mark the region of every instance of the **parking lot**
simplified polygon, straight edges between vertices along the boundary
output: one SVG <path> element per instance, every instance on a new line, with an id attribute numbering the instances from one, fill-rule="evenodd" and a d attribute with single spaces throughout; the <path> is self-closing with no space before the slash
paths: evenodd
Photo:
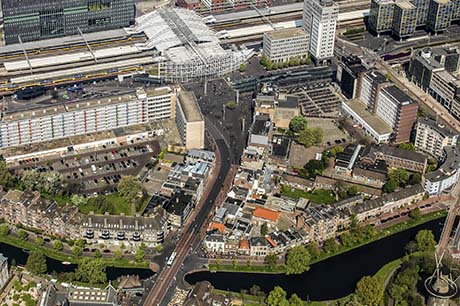
<path id="1" fill-rule="evenodd" d="M 34 169 L 40 172 L 55 171 L 61 174 L 67 182 L 79 185 L 83 194 L 101 194 L 116 191 L 116 186 L 123 175 L 136 175 L 140 174 L 143 168 L 161 151 L 157 141 L 133 142 L 127 144 L 121 143 L 114 143 L 106 144 L 95 150 L 79 154 L 75 153 L 70 150 L 66 155 L 59 158 L 44 159 L 32 158 L 19 161 L 12 169 L 17 172 Z"/>
<path id="2" fill-rule="evenodd" d="M 330 83 L 315 83 L 310 85 L 292 87 L 288 87 L 288 92 L 299 97 L 299 103 L 302 112 L 305 116 L 314 117 L 338 117 L 338 108 L 341 102 L 341 98 L 335 92 L 335 90 Z"/>
<path id="3" fill-rule="evenodd" d="M 309 117 L 307 119 L 309 127 L 317 127 L 322 129 L 324 133 L 323 139 L 322 146 L 327 147 L 344 144 L 352 139 L 348 134 L 348 133 L 343 130 L 339 129 L 337 122 L 333 119 L 319 118 Z"/>

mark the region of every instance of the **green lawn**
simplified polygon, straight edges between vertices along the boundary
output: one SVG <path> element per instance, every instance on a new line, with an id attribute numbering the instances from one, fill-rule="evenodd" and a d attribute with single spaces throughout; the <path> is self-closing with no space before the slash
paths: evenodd
<path id="1" fill-rule="evenodd" d="M 298 199 L 299 198 L 305 198 L 310 200 L 318 204 L 330 204 L 336 202 L 335 195 L 329 190 L 321 189 L 317 189 L 311 192 L 309 192 L 299 189 L 290 187 L 286 185 L 281 185 L 281 194 L 287 196 Z"/>
<path id="2" fill-rule="evenodd" d="M 122 212 L 126 215 L 131 215 L 131 205 L 117 193 L 113 193 L 105 196 L 106 200 L 109 204 L 109 205 L 113 207 L 113 211 L 112 211 L 114 215 L 120 215 Z M 92 197 L 94 198 L 90 198 L 86 204 L 79 207 L 80 212 L 88 215 L 91 210 L 96 214 L 104 214 L 106 210 L 100 207 L 96 207 L 95 204 L 96 198 Z"/>

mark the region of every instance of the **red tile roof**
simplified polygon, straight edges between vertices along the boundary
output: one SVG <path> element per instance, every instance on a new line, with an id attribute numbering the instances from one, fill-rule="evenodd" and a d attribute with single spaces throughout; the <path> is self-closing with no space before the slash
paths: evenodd
<path id="1" fill-rule="evenodd" d="M 275 222 L 277 222 L 279 218 L 280 214 L 280 212 L 278 212 L 268 209 L 260 207 L 256 207 L 253 213 L 253 216 L 256 217 L 263 219 L 269 220 Z"/>

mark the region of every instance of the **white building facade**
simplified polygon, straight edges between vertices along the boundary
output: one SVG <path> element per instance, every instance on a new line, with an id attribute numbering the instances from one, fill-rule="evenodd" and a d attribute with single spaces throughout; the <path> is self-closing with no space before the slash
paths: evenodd
<path id="1" fill-rule="evenodd" d="M 339 10 L 339 6 L 332 0 L 304 0 L 303 23 L 303 29 L 310 34 L 309 41 L 309 52 L 318 62 L 329 58 L 333 56 L 334 52 L 335 35 Z"/>
<path id="2" fill-rule="evenodd" d="M 281 63 L 297 57 L 298 59 L 308 57 L 308 35 L 304 30 L 296 28 L 292 29 L 288 28 L 288 29 L 277 30 L 264 33 L 263 40 L 263 54 L 267 56 L 270 61 L 277 63 Z"/>

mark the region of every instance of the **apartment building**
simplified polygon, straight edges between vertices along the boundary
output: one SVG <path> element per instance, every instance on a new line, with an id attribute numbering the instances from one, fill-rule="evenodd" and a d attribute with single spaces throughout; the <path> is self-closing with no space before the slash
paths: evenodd
<path id="1" fill-rule="evenodd" d="M 392 33 L 401 39 L 412 35 L 415 31 L 417 23 L 417 7 L 407 0 L 402 0 L 404 1 L 399 1 L 395 2 L 393 20 L 392 29 Z"/>
<path id="2" fill-rule="evenodd" d="M 204 131 L 205 129 L 204 120 L 196 98 L 193 92 L 182 91 L 178 94 L 176 106 L 176 124 L 183 143 L 187 149 L 200 149 L 204 148 Z"/>
<path id="3" fill-rule="evenodd" d="M 10 44 L 28 41 L 59 37 L 88 32 L 102 31 L 112 29 L 127 27 L 135 23 L 135 7 L 134 0 L 64 0 L 60 1 L 50 0 L 42 0 L 38 1 L 32 0 L 2 0 L 1 5 L 4 21 L 4 35 L 6 44 Z"/>
<path id="4" fill-rule="evenodd" d="M 338 64 L 337 69 L 337 73 L 336 77 L 340 85 L 341 90 L 344 96 L 349 99 L 353 99 L 357 98 L 359 81 L 361 75 L 368 70 L 362 63 L 361 59 L 356 56 L 351 56 L 349 57 L 342 57 L 342 60 Z"/>
<path id="5" fill-rule="evenodd" d="M 170 87 L 152 89 L 138 89 L 128 93 L 97 99 L 92 99 L 66 103 L 37 109 L 5 111 L 0 124 L 0 147 L 10 147 L 48 141 L 61 138 L 86 134 L 115 129 L 121 127 L 134 125 L 175 117 L 175 94 Z"/>
<path id="6" fill-rule="evenodd" d="M 320 62 L 332 57 L 334 53 L 334 48 L 336 27 L 339 11 L 339 6 L 332 0 L 304 0 L 303 21 L 303 28 L 306 33 L 310 33 L 309 51 L 315 61 Z"/>
<path id="7" fill-rule="evenodd" d="M 10 224 L 20 224 L 27 227 L 41 229 L 46 234 L 60 237 L 69 236 L 71 230 L 68 225 L 69 220 L 78 213 L 78 208 L 70 206 L 59 207 L 57 203 L 42 198 L 38 192 L 13 190 L 9 190 L 0 200 L 0 217 Z"/>
<path id="8" fill-rule="evenodd" d="M 137 243 L 143 242 L 150 246 L 155 246 L 162 243 L 168 232 L 167 212 L 161 207 L 157 207 L 154 212 L 149 215 L 143 216 L 127 216 L 123 215 L 117 216 L 91 214 L 87 215 L 80 214 L 72 220 L 75 230 L 71 236 L 75 239 L 86 239 L 95 242 L 108 242 L 117 244 L 122 242 Z"/>
<path id="9" fill-rule="evenodd" d="M 299 28 L 287 28 L 285 29 L 276 30 L 264 33 L 263 40 L 263 54 L 271 61 L 277 63 L 282 63 L 295 58 L 307 58 L 309 49 L 308 42 L 308 34 L 303 30 Z"/>
<path id="10" fill-rule="evenodd" d="M 415 27 L 426 26 L 427 30 L 431 31 L 435 33 L 443 31 L 451 24 L 451 22 L 460 18 L 460 13 L 458 1 L 444 0 L 371 0 L 371 4 L 369 16 L 369 27 L 371 31 L 379 35 L 380 33 L 391 32 L 401 39 L 412 35 L 415 31 Z"/>
<path id="11" fill-rule="evenodd" d="M 428 29 L 433 32 L 436 33 L 444 31 L 449 27 L 451 23 L 453 10 L 452 11 L 453 6 L 451 0 L 430 0 L 428 13 L 426 23 Z"/>
<path id="12" fill-rule="evenodd" d="M 303 213 L 297 216 L 297 228 L 304 228 L 311 240 L 314 241 L 321 242 L 336 236 L 337 230 L 347 222 L 348 218 L 346 215 L 332 206 L 322 205 L 314 206 L 307 207 Z"/>
<path id="13" fill-rule="evenodd" d="M 368 110 L 375 113 L 380 92 L 381 92 L 382 88 L 391 84 L 385 76 L 378 71 L 370 71 L 361 75 L 359 87 L 359 95 L 358 93 L 359 98 L 364 104 Z"/>
<path id="14" fill-rule="evenodd" d="M 417 122 L 416 131 L 415 146 L 418 151 L 428 154 L 432 157 L 438 159 L 443 156 L 444 152 L 444 148 L 448 146 L 456 146 L 458 139 L 458 134 L 452 130 L 441 123 L 437 123 L 436 121 L 429 118 L 420 118 Z"/>
<path id="15" fill-rule="evenodd" d="M 450 188 L 458 181 L 460 173 L 460 156 L 458 150 L 456 146 L 448 146 L 444 148 L 442 157 L 440 159 L 440 163 L 441 165 L 436 171 L 425 174 L 423 179 L 425 190 L 429 195 L 439 195 L 445 192 L 449 192 Z"/>
<path id="16" fill-rule="evenodd" d="M 394 0 L 371 0 L 371 4 L 369 16 L 369 26 L 372 31 L 378 34 L 391 31 L 393 24 L 394 4 Z"/>

